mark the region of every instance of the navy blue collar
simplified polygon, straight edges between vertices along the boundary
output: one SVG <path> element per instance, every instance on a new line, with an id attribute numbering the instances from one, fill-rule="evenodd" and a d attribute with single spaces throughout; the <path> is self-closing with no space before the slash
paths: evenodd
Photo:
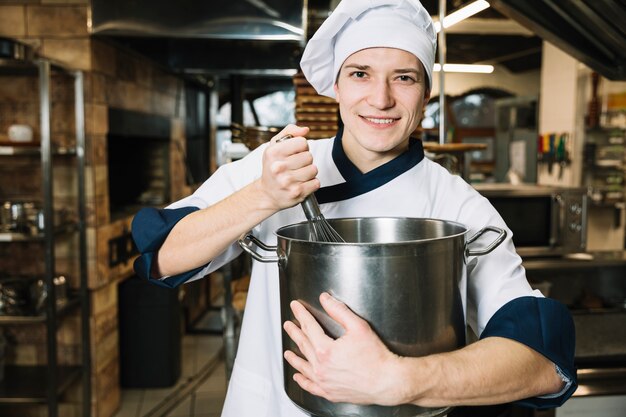
<path id="1" fill-rule="evenodd" d="M 339 129 L 334 140 L 332 152 L 333 161 L 346 182 L 322 188 L 315 192 L 316 198 L 320 204 L 350 199 L 373 190 L 387 183 L 417 165 L 424 157 L 422 142 L 418 139 L 410 138 L 408 149 L 394 159 L 366 173 L 362 173 L 350 160 L 345 153 L 342 144 L 343 129 Z"/>

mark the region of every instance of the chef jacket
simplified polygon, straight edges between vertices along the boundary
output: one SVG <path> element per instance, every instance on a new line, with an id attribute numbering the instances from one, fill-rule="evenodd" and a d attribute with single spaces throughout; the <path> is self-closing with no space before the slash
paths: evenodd
<path id="1" fill-rule="evenodd" d="M 561 405 L 576 389 L 576 371 L 573 363 L 574 349 L 574 334 L 573 323 L 566 307 L 554 300 L 544 298 L 538 290 L 533 290 L 527 282 L 521 260 L 514 248 L 511 232 L 489 202 L 458 176 L 452 175 L 441 166 L 425 158 L 421 141 L 411 138 L 408 150 L 394 159 L 364 174 L 348 159 L 341 146 L 341 130 L 335 138 L 309 141 L 309 146 L 319 173 L 321 188 L 315 193 L 326 218 L 359 217 L 401 217 L 434 218 L 457 222 L 467 227 L 471 236 L 487 225 L 507 229 L 508 237 L 489 255 L 468 258 L 466 275 L 459 284 L 467 323 L 480 338 L 498 336 L 516 340 L 538 351 L 554 363 L 557 371 L 566 383 L 562 392 L 524 400 L 519 403 L 534 407 L 545 408 Z M 277 263 L 262 263 L 254 261 L 237 354 L 223 410 L 222 417 L 293 417 L 306 415 L 290 401 L 283 389 L 283 366 L 278 268 Z M 139 212 L 133 221 L 132 232 L 141 254 L 134 267 L 139 275 L 149 277 L 153 257 L 177 221 L 193 211 L 211 206 L 259 178 L 262 173 L 262 155 L 267 144 L 253 151 L 244 158 L 221 167 L 191 195 L 163 209 L 146 208 Z M 205 276 L 241 254 L 240 246 L 235 242 L 208 264 L 179 275 L 150 281 L 166 286 L 173 287 Z M 301 207 L 297 205 L 276 213 L 255 227 L 252 233 L 267 244 L 276 245 L 275 232 L 280 227 L 306 220 Z M 489 244 L 494 235 L 488 233 L 471 246 L 477 248 Z"/>

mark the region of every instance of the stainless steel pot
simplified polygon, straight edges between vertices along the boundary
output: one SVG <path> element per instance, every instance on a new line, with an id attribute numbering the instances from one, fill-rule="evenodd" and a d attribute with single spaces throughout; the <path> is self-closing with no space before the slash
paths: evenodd
<path id="1" fill-rule="evenodd" d="M 294 299 L 302 302 L 315 317 L 329 335 L 336 338 L 342 334 L 342 328 L 327 316 L 319 304 L 319 295 L 325 290 L 345 303 L 357 314 L 367 320 L 391 351 L 403 356 L 416 357 L 434 353 L 454 350 L 465 345 L 465 324 L 461 283 L 466 274 L 466 256 L 479 256 L 489 253 L 505 239 L 506 231 L 495 227 L 486 227 L 466 241 L 467 228 L 458 223 L 434 219 L 404 218 L 348 218 L 327 220 L 348 243 L 309 242 L 309 226 L 307 222 L 285 226 L 276 231 L 278 247 L 268 246 L 250 234 L 239 241 L 240 246 L 255 259 L 262 262 L 278 262 L 280 278 L 281 321 L 295 320 L 288 304 Z M 296 405 L 315 416 L 342 417 L 395 417 L 438 416 L 448 412 L 450 408 L 425 408 L 409 405 L 389 407 L 373 405 L 366 406 L 343 403 L 333 403 L 302 390 L 293 380 L 294 368 L 284 362 L 284 383 L 286 393 Z M 467 246 L 489 231 L 498 233 L 498 237 L 484 249 L 470 250 Z M 283 350 L 300 351 L 283 330 Z M 272 257 L 255 252 L 253 244 L 265 251 L 276 253 Z"/>

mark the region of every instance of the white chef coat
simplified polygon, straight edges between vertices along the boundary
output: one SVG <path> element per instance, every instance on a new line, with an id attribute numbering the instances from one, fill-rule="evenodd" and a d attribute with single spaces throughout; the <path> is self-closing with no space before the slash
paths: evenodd
<path id="1" fill-rule="evenodd" d="M 405 217 L 434 218 L 458 222 L 469 227 L 468 238 L 486 226 L 496 226 L 507 230 L 508 236 L 502 244 L 488 255 L 468 259 L 468 276 L 460 284 L 468 324 L 479 336 L 493 314 L 506 303 L 520 296 L 541 296 L 540 291 L 533 291 L 526 279 L 520 258 L 515 252 L 510 231 L 491 204 L 461 178 L 451 174 L 439 165 L 425 158 L 420 162 L 376 189 L 346 200 L 321 204 L 321 211 L 328 218 L 353 217 Z M 254 262 L 238 350 L 223 410 L 222 417 L 293 417 L 306 415 L 291 402 L 283 390 L 283 367 L 278 269 L 277 264 Z M 167 208 L 193 206 L 204 208 L 218 202 L 261 176 L 264 145 L 255 150 L 243 159 L 221 167 L 192 195 L 173 204 Z M 309 141 L 309 147 L 319 172 L 318 177 L 323 188 L 345 182 L 332 156 L 334 139 Z M 275 231 L 282 226 L 305 220 L 302 208 L 298 205 L 273 215 L 254 228 L 253 234 L 268 245 L 276 245 Z M 217 269 L 240 254 L 241 250 L 236 242 L 191 279 L 198 279 Z M 475 248 L 484 247 L 495 239 L 496 234 L 488 233 L 471 246 Z"/>

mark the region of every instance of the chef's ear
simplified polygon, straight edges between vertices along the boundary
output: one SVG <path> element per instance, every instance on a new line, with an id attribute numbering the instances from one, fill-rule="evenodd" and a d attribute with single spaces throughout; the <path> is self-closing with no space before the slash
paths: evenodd
<path id="1" fill-rule="evenodd" d="M 339 92 L 338 85 L 337 81 L 336 81 L 333 86 L 333 90 L 335 94 L 335 98 L 336 102 L 339 102 Z"/>

